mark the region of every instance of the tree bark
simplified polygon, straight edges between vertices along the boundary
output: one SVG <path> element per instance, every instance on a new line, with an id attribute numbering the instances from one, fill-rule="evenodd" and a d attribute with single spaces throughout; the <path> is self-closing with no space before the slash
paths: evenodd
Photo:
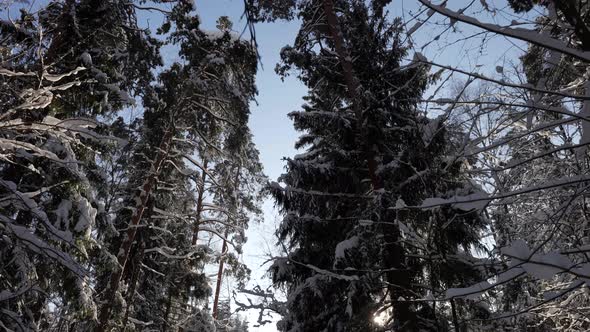
<path id="1" fill-rule="evenodd" d="M 145 243 L 142 238 L 142 234 L 140 233 L 138 253 L 134 258 L 131 270 L 131 280 L 127 297 L 127 306 L 125 311 L 125 315 L 123 319 L 123 326 L 128 321 L 130 310 L 133 304 L 135 292 L 139 276 L 141 270 L 141 266 L 144 255 Z"/>
<path id="2" fill-rule="evenodd" d="M 205 189 L 206 174 L 205 170 L 206 170 L 208 165 L 208 161 L 206 158 L 203 162 L 203 168 L 201 178 L 201 182 L 198 193 L 197 202 L 196 219 L 193 227 L 193 231 L 192 246 L 196 245 L 198 239 L 199 225 L 201 219 L 201 215 L 203 208 L 204 193 Z"/>
<path id="3" fill-rule="evenodd" d="M 213 308 L 212 315 L 214 319 L 217 319 L 218 315 L 218 305 L 220 292 L 222 281 L 224 265 L 224 258 L 223 256 L 226 252 L 228 248 L 227 247 L 227 242 L 224 238 L 222 248 L 222 252 L 221 250 L 222 255 L 220 258 L 219 266 L 217 275 L 217 279 L 216 288 L 214 296 Z M 226 230 L 225 234 L 225 238 L 227 238 L 228 234 L 228 230 Z"/>
<path id="4" fill-rule="evenodd" d="M 223 256 L 226 252 L 228 248 L 227 244 L 227 240 L 229 233 L 229 228 L 226 228 L 223 241 L 222 252 L 221 250 L 222 255 L 220 258 L 219 267 L 217 277 L 216 291 L 215 292 L 213 307 L 213 312 L 212 314 L 214 319 L 217 319 L 218 315 L 218 305 L 220 292 L 222 281 L 224 262 L 224 258 Z M 234 189 L 234 194 L 239 188 L 239 177 L 241 170 L 241 166 L 237 166 L 234 181 L 235 188 Z M 234 212 L 237 212 L 238 206 L 238 202 L 237 197 L 234 197 L 235 201 L 233 202 L 235 210 Z"/>
<path id="5" fill-rule="evenodd" d="M 396 324 L 406 330 L 411 329 L 411 324 L 414 320 L 414 316 L 407 303 L 398 301 L 398 299 L 410 285 L 409 275 L 404 263 L 405 259 L 403 248 L 399 243 L 400 233 L 398 226 L 393 223 L 395 216 L 383 211 L 382 219 L 388 219 L 389 223 L 381 223 L 381 231 L 384 237 L 384 263 L 389 270 L 386 274 L 386 279 L 390 296 L 393 303 L 393 308 Z M 362 110 L 359 104 L 359 83 L 354 73 L 351 57 L 346 47 L 334 9 L 333 0 L 323 0 L 323 7 L 337 54 L 341 64 L 348 94 L 357 120 L 357 132 L 362 135 Z M 375 151 L 371 151 L 373 144 L 360 143 L 365 151 L 365 156 L 373 191 L 380 192 L 384 185 L 377 172 L 378 164 Z M 382 200 L 383 208 L 387 208 L 387 200 Z"/>
<path id="6" fill-rule="evenodd" d="M 136 203 L 135 211 L 128 225 L 126 236 L 120 247 L 119 251 L 117 255 L 117 260 L 119 265 L 116 270 L 112 272 L 100 313 L 97 324 L 94 330 L 96 332 L 102 332 L 106 331 L 111 314 L 111 309 L 120 284 L 121 278 L 126 266 L 128 260 L 131 247 L 135 239 L 137 228 L 141 220 L 154 185 L 161 170 L 162 166 L 168 155 L 171 142 L 174 135 L 174 131 L 171 126 L 165 132 L 161 142 L 155 159 L 152 163 L 150 171 L 135 199 Z"/>

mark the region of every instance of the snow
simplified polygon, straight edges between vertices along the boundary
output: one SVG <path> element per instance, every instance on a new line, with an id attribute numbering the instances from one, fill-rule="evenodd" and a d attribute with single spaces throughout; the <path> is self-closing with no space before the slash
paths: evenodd
<path id="1" fill-rule="evenodd" d="M 85 66 L 91 67 L 92 65 L 92 59 L 91 55 L 87 52 L 83 52 L 80 56 L 80 58 L 82 62 Z"/>
<path id="2" fill-rule="evenodd" d="M 69 228 L 69 214 L 72 207 L 72 203 L 70 200 L 66 199 L 61 201 L 58 207 L 54 212 L 56 216 L 56 220 L 55 225 L 56 228 L 60 228 L 63 223 L 64 228 L 67 229 Z"/>
<path id="3" fill-rule="evenodd" d="M 336 245 L 335 251 L 335 255 L 334 256 L 336 261 L 347 258 L 346 257 L 346 251 L 358 246 L 359 240 L 358 236 L 354 236 L 350 238 L 340 242 Z"/>
<path id="4" fill-rule="evenodd" d="M 77 73 L 87 69 L 84 67 L 76 67 L 75 69 L 69 72 L 62 74 L 52 74 L 46 73 L 48 72 L 43 73 L 43 79 L 47 80 L 51 82 L 57 82 L 61 80 L 66 77 L 76 75 Z"/>
<path id="5" fill-rule="evenodd" d="M 421 125 L 422 139 L 426 146 L 427 145 L 428 145 L 436 135 L 441 126 L 442 116 L 441 116 L 434 119 L 428 119 L 427 123 L 423 125 Z"/>
<path id="6" fill-rule="evenodd" d="M 474 300 L 478 299 L 481 295 L 487 291 L 492 289 L 499 285 L 515 279 L 524 274 L 524 271 L 519 267 L 512 267 L 507 270 L 497 275 L 494 283 L 487 281 L 483 281 L 471 286 L 462 288 L 451 288 L 446 291 L 444 298 L 440 299 L 444 301 L 449 300 L 453 298 L 463 298 L 467 299 Z"/>
<path id="7" fill-rule="evenodd" d="M 450 299 L 459 297 L 471 300 L 474 300 L 480 297 L 483 293 L 491 288 L 491 284 L 486 281 L 475 284 L 472 286 L 464 288 L 452 288 L 448 289 L 445 293 L 445 299 Z"/>
<path id="8" fill-rule="evenodd" d="M 521 240 L 517 240 L 512 242 L 509 246 L 501 248 L 501 253 L 512 257 L 526 257 L 530 256 L 531 252 L 528 246 L 525 241 Z"/>
<path id="9" fill-rule="evenodd" d="M 467 16 L 458 11 L 455 11 L 448 9 L 441 5 L 434 5 L 430 0 L 419 0 L 419 2 L 431 9 L 445 16 L 486 30 L 510 37 L 539 45 L 551 50 L 555 50 L 562 53 L 567 54 L 585 61 L 590 62 L 590 52 L 581 51 L 570 47 L 563 41 L 551 38 L 546 35 L 541 34 L 537 31 L 520 28 L 511 28 L 507 26 L 500 26 L 495 24 L 485 23 L 481 22 L 473 17 Z"/>
<path id="10" fill-rule="evenodd" d="M 97 209 L 94 208 L 86 198 L 80 197 L 77 203 L 77 205 L 80 215 L 77 223 L 74 228 L 75 231 L 78 232 L 86 231 L 88 237 L 90 234 L 91 225 L 94 225 L 97 213 Z"/>
<path id="11" fill-rule="evenodd" d="M 207 62 L 214 65 L 224 65 L 225 63 L 225 59 L 214 54 L 209 54 L 206 57 Z M 240 90 L 235 89 L 238 91 Z"/>
<path id="12" fill-rule="evenodd" d="M 6 290 L 2 290 L 4 291 L 0 291 L 0 302 L 5 301 L 8 299 L 13 297 L 13 293 Z"/>
<path id="13" fill-rule="evenodd" d="M 313 270 L 319 274 L 325 276 L 341 280 L 350 281 L 356 281 L 360 278 L 356 275 L 347 275 L 337 274 L 330 271 L 319 268 L 310 264 L 305 264 L 305 266 Z"/>
<path id="14" fill-rule="evenodd" d="M 415 62 L 424 62 L 424 63 L 428 62 L 428 60 L 423 54 L 419 52 L 415 52 L 413 60 Z"/>
<path id="15" fill-rule="evenodd" d="M 57 248 L 51 246 L 37 237 L 26 227 L 14 224 L 11 222 L 5 222 L 2 224 L 7 227 L 10 233 L 17 237 L 24 246 L 35 252 L 49 257 L 55 260 L 68 269 L 81 277 L 86 275 L 86 271 L 71 257 Z"/>
<path id="16" fill-rule="evenodd" d="M 153 325 L 153 321 L 151 321 L 147 322 L 136 319 L 132 317 L 128 317 L 128 320 L 132 323 L 136 325 L 143 326 L 148 326 Z"/>
<path id="17" fill-rule="evenodd" d="M 175 249 L 174 248 L 164 247 L 157 247 L 153 248 L 149 248 L 144 250 L 145 254 L 154 252 L 159 254 L 169 259 L 180 259 L 182 260 L 191 258 L 194 255 L 200 252 L 200 250 L 193 250 L 183 255 L 175 255 L 174 253 Z"/>
<path id="18" fill-rule="evenodd" d="M 214 41 L 224 37 L 226 33 L 228 33 L 231 41 L 236 41 L 240 40 L 240 36 L 238 33 L 231 31 L 227 32 L 219 30 L 209 30 L 201 29 L 201 33 L 202 32 L 205 34 L 206 38 L 212 41 Z"/>
<path id="19" fill-rule="evenodd" d="M 374 221 L 370 220 L 363 219 L 359 220 L 359 225 L 365 227 L 370 226 L 374 224 Z"/>
<path id="20" fill-rule="evenodd" d="M 0 66 L 0 75 L 5 76 L 13 77 L 20 76 L 36 76 L 36 73 L 32 72 L 15 72 L 5 68 L 1 68 Z"/>
<path id="21" fill-rule="evenodd" d="M 535 278 L 545 280 L 550 280 L 559 273 L 566 271 L 573 267 L 573 263 L 565 256 L 551 251 L 550 253 L 538 255 L 533 255 L 530 261 L 535 263 L 527 263 L 522 266 L 527 273 Z"/>
<path id="22" fill-rule="evenodd" d="M 578 266 L 577 269 L 576 269 L 579 274 L 582 275 L 581 280 L 583 280 L 588 287 L 590 287 L 590 263 L 583 263 Z"/>
<path id="23" fill-rule="evenodd" d="M 63 231 L 55 227 L 49 220 L 48 216 L 33 198 L 47 189 L 42 187 L 39 191 L 24 193 L 19 191 L 14 183 L 9 181 L 0 180 L 0 184 L 6 188 L 10 188 L 13 194 L 5 196 L 6 201 L 12 204 L 20 210 L 25 210 L 30 211 L 32 215 L 39 219 L 43 224 L 52 238 L 62 241 L 67 244 L 72 244 L 73 240 L 72 233 L 68 230 Z"/>
<path id="24" fill-rule="evenodd" d="M 449 198 L 442 198 L 438 197 L 425 199 L 419 207 L 419 208 L 423 209 L 427 209 L 436 207 L 444 205 L 450 205 L 454 208 L 459 209 L 464 211 L 483 210 L 491 199 L 486 192 L 479 191 L 469 195 L 465 196 L 456 196 Z"/>
<path id="25" fill-rule="evenodd" d="M 537 251 L 535 252 L 531 251 L 525 241 L 521 240 L 515 240 L 507 247 L 501 248 L 501 253 L 511 258 L 511 265 L 514 266 L 518 264 L 529 275 L 537 279 L 546 280 L 552 280 L 557 274 L 566 272 L 571 270 L 575 265 L 568 257 L 555 251 L 544 253 Z"/>
<path id="26" fill-rule="evenodd" d="M 121 90 L 117 84 L 103 84 L 104 88 L 105 86 L 109 92 L 115 94 L 121 102 L 131 105 L 135 105 L 136 103 L 135 99 L 134 99 L 125 91 Z"/>
<path id="27" fill-rule="evenodd" d="M 22 104 L 16 107 L 16 109 L 21 109 L 25 110 L 34 109 L 42 109 L 50 105 L 53 99 L 53 93 L 46 89 L 42 88 L 37 90 L 33 89 L 25 89 L 19 97 L 25 100 Z"/>

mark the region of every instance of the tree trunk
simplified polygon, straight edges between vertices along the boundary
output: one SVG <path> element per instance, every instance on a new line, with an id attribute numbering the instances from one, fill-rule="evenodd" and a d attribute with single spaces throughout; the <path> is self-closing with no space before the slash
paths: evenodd
<path id="1" fill-rule="evenodd" d="M 170 144 L 174 135 L 174 131 L 172 126 L 165 131 L 155 159 L 152 163 L 150 171 L 142 186 L 140 191 L 135 200 L 137 203 L 135 211 L 128 226 L 126 237 L 121 245 L 117 256 L 117 260 L 119 265 L 116 270 L 111 273 L 110 281 L 107 287 L 98 322 L 94 330 L 96 332 L 102 332 L 106 331 L 111 314 L 111 309 L 115 300 L 115 297 L 120 285 L 121 278 L 129 257 L 129 253 L 137 232 L 137 227 L 141 220 L 146 207 L 147 202 L 159 174 L 162 166 L 168 155 Z"/>
<path id="2" fill-rule="evenodd" d="M 206 175 L 205 169 L 206 170 L 208 165 L 208 161 L 206 158 L 203 163 L 203 168 L 201 178 L 201 183 L 199 187 L 197 202 L 196 220 L 193 227 L 193 231 L 192 246 L 196 245 L 198 239 L 199 225 L 203 208 L 203 203 L 205 187 Z"/>
<path id="3" fill-rule="evenodd" d="M 141 265 L 144 255 L 145 247 L 145 243 L 142 238 L 142 233 L 140 233 L 138 238 L 139 244 L 138 254 L 134 257 L 132 266 L 131 271 L 131 280 L 127 296 L 127 306 L 125 311 L 125 315 L 123 319 L 123 325 L 125 325 L 129 317 L 130 309 L 133 304 L 135 292 L 141 269 Z"/>
<path id="4" fill-rule="evenodd" d="M 222 252 L 221 250 L 222 255 L 220 258 L 219 266 L 217 275 L 217 279 L 216 288 L 214 296 L 213 308 L 212 315 L 214 319 L 217 319 L 218 315 L 218 305 L 221 286 L 222 282 L 224 263 L 224 259 L 223 255 L 226 253 L 227 249 L 227 242 L 224 238 L 222 248 Z M 226 230 L 225 234 L 225 238 L 227 238 L 228 234 L 228 230 Z"/>
<path id="5" fill-rule="evenodd" d="M 401 326 L 403 330 L 409 330 L 414 320 L 414 316 L 406 301 L 401 302 L 397 300 L 410 285 L 409 274 L 405 266 L 405 257 L 403 248 L 399 242 L 400 238 L 399 227 L 394 224 L 395 218 L 395 213 L 382 212 L 383 222 L 380 227 L 384 238 L 384 268 L 389 269 L 386 273 L 386 279 L 390 296 L 393 303 L 393 313 L 397 326 Z M 340 61 L 349 96 L 357 121 L 357 133 L 362 134 L 362 109 L 358 103 L 359 84 L 354 73 L 351 57 L 345 45 L 332 0 L 323 0 L 323 7 L 338 57 Z M 384 188 L 384 184 L 377 174 L 378 164 L 375 153 L 372 149 L 373 143 L 362 144 L 362 139 L 359 147 L 365 150 L 365 156 L 373 191 L 378 193 Z M 382 199 L 382 211 L 386 210 L 390 202 Z"/>
<path id="6" fill-rule="evenodd" d="M 164 332 L 170 327 L 168 320 L 170 314 L 172 302 L 172 299 L 173 297 L 171 289 L 169 289 L 168 299 L 167 300 L 165 313 L 164 322 Z"/>
<path id="7" fill-rule="evenodd" d="M 223 255 L 225 254 L 228 248 L 227 244 L 227 240 L 229 233 L 229 228 L 226 229 L 224 236 L 220 260 L 219 265 L 216 288 L 214 299 L 213 308 L 213 318 L 217 320 L 218 314 L 218 305 L 223 273 L 224 259 Z M 241 170 L 241 166 L 236 167 L 236 172 L 234 182 L 235 187 L 234 189 L 234 193 L 238 192 L 239 186 L 239 177 Z M 238 201 L 237 197 L 234 197 L 235 202 L 233 202 L 235 210 L 236 213 L 238 209 Z"/>

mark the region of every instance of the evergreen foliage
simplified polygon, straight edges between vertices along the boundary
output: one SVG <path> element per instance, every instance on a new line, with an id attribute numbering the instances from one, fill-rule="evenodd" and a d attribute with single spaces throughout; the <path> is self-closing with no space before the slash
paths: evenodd
<path id="1" fill-rule="evenodd" d="M 304 132 L 295 146 L 308 149 L 304 153 L 287 160 L 287 172 L 269 188 L 285 216 L 278 230 L 279 243 L 285 247 L 287 257 L 276 262 L 271 269 L 274 282 L 288 287 L 287 312 L 279 329 L 287 331 L 331 330 L 364 331 L 383 329 L 374 322 L 375 313 L 393 310 L 393 318 L 385 323 L 386 327 L 405 331 L 449 329 L 450 309 L 422 300 L 428 296 L 440 295 L 444 290 L 476 281 L 479 275 L 472 252 L 473 246 L 478 247 L 479 235 L 486 225 L 475 207 L 454 208 L 440 207 L 429 210 L 410 209 L 405 206 L 418 206 L 428 197 L 468 196 L 479 191 L 460 173 L 463 160 L 456 158 L 452 147 L 460 141 L 461 134 L 440 119 L 428 119 L 415 107 L 427 84 L 427 68 L 416 64 L 401 64 L 407 53 L 401 38 L 402 26 L 400 20 L 388 20 L 384 2 L 336 1 L 332 7 L 338 8 L 338 23 L 347 54 L 342 55 L 334 36 L 329 33 L 329 14 L 324 12 L 326 1 L 301 2 L 296 9 L 303 24 L 293 46 L 284 47 L 281 53 L 283 62 L 276 70 L 285 76 L 294 70 L 309 89 L 303 110 L 290 114 L 296 129 Z M 351 61 L 358 90 L 352 94 L 347 90 L 346 61 Z M 459 311 L 465 316 L 479 315 L 468 302 L 458 302 Z M 267 7 L 261 5 L 262 17 L 268 16 Z M 275 18 L 284 18 L 280 12 Z"/>
<path id="2" fill-rule="evenodd" d="M 50 1 L 35 13 L 22 9 L 20 21 L 2 21 L 2 48 L 11 51 L 2 55 L 2 172 L 1 270 L 0 321 L 4 328 L 20 331 L 37 330 L 140 330 L 146 326 L 159 330 L 181 327 L 185 330 L 201 331 L 204 326 L 214 331 L 215 325 L 207 309 L 210 284 L 202 269 L 220 254 L 195 240 L 199 230 L 223 236 L 233 245 L 226 261 L 227 273 L 243 281 L 248 278 L 248 270 L 239 259 L 249 220 L 260 214 L 260 191 L 264 176 L 248 127 L 249 105 L 257 91 L 254 83 L 257 61 L 253 48 L 231 31 L 231 21 L 222 20 L 218 31 L 203 31 L 190 1 L 177 1 L 158 31 L 169 39 L 155 38 L 136 22 L 141 3 L 117 1 L 67 1 Z M 166 43 L 178 44 L 183 62 L 164 69 L 159 50 Z M 121 117 L 139 103 L 143 117 L 129 121 Z M 131 223 L 138 211 L 141 206 L 138 224 Z M 202 203 L 197 212 L 199 191 Z M 227 182 L 237 177 L 240 183 Z"/>
<path id="3" fill-rule="evenodd" d="M 586 0 L 508 0 L 501 7 L 484 0 L 455 9 L 452 2 L 415 1 L 420 9 L 400 19 L 388 11 L 399 4 L 390 0 L 244 0 L 244 17 L 251 36 L 237 33 L 229 16 L 219 17 L 213 30 L 206 30 L 192 0 L 19 0 L 0 3 L 0 329 L 11 331 L 248 331 L 248 320 L 236 312 L 259 309 L 258 324 L 270 323 L 266 311 L 280 316 L 276 327 L 282 331 L 589 331 L 590 237 L 587 211 L 590 128 L 590 52 L 590 6 Z M 250 106 L 258 92 L 255 82 L 260 58 L 254 24 L 279 20 L 301 25 L 293 42 L 280 50 L 281 61 L 274 70 L 282 80 L 293 74 L 307 89 L 301 108 L 287 114 L 300 135 L 294 145 L 301 153 L 284 159 L 285 172 L 272 182 L 267 181 L 250 126 Z M 264 198 L 273 200 L 283 219 L 276 225 L 276 245 L 282 254 L 269 258 L 271 285 L 246 288 L 251 272 L 243 257 L 248 225 L 262 220 Z M 440 50 L 479 37 L 477 63 L 483 59 L 490 35 L 498 35 L 524 46 L 510 69 L 504 64 L 482 69 L 491 63 L 450 66 L 424 56 L 436 43 Z M 440 31 L 431 36 L 418 35 L 424 26 Z M 227 283 L 234 285 L 234 299 L 224 296 Z M 175 62 L 163 56 L 173 51 Z"/>

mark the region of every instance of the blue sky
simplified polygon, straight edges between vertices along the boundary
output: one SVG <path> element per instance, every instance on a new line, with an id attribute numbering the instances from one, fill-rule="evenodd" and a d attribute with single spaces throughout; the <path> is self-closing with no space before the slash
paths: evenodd
<path id="1" fill-rule="evenodd" d="M 266 173 L 270 179 L 275 179 L 283 172 L 283 163 L 281 158 L 294 155 L 294 144 L 297 136 L 286 114 L 301 107 L 302 102 L 301 97 L 305 92 L 305 87 L 292 77 L 286 78 L 283 82 L 274 71 L 275 64 L 279 61 L 279 50 L 294 39 L 299 27 L 298 22 L 276 22 L 271 24 L 259 24 L 255 27 L 262 62 L 256 78 L 259 94 L 255 103 L 251 103 L 251 114 L 250 126 Z M 268 281 L 262 279 L 268 266 L 261 266 L 264 261 L 268 260 L 268 254 L 273 250 L 275 226 L 279 219 L 271 201 L 267 199 L 264 204 L 264 224 L 251 224 L 247 234 L 249 240 L 244 249 L 243 259 L 252 271 L 252 286 L 258 284 L 268 285 Z M 197 11 L 202 21 L 202 29 L 215 30 L 216 22 L 220 16 L 228 16 L 234 23 L 233 29 L 240 33 L 245 26 L 245 19 L 241 19 L 243 11 L 243 0 L 195 0 Z M 31 0 L 27 1 L 13 0 L 0 0 L 0 8 L 9 10 L 0 10 L 0 18 L 5 19 L 9 16 L 15 19 L 19 14 L 18 9 L 22 7 L 35 11 L 49 2 L 45 0 Z M 156 11 L 139 11 L 138 17 L 140 25 L 150 27 L 153 34 L 163 18 L 161 13 Z M 166 46 L 162 51 L 166 64 L 179 60 L 176 47 Z M 224 280 L 221 297 L 227 297 L 231 293 L 232 285 L 230 280 Z M 267 324 L 265 327 L 251 329 L 255 331 L 275 331 L 275 324 Z M 129 109 L 126 116 L 130 118 L 141 115 L 141 109 Z M 248 315 L 250 321 L 255 322 L 257 315 L 255 312 Z M 242 38 L 250 38 L 247 31 Z M 160 6 L 163 8 L 170 7 L 170 4 Z M 210 286 L 215 287 L 214 282 Z"/>
<path id="2" fill-rule="evenodd" d="M 259 94 L 257 98 L 257 104 L 253 103 L 250 125 L 267 174 L 271 178 L 276 178 L 282 171 L 282 157 L 294 154 L 293 145 L 297 136 L 286 114 L 301 107 L 301 97 L 305 92 L 305 87 L 292 77 L 287 78 L 283 83 L 274 70 L 275 65 L 279 60 L 279 50 L 293 40 L 299 27 L 298 22 L 276 22 L 271 24 L 256 24 L 256 33 L 262 64 L 256 77 Z M 219 16 L 229 16 L 234 22 L 233 30 L 241 32 L 245 25 L 245 20 L 240 20 L 243 10 L 243 1 L 229 0 L 206 0 L 204 1 L 196 1 L 197 10 L 205 29 L 215 29 L 215 22 Z M 246 32 L 243 38 L 249 38 Z"/>

